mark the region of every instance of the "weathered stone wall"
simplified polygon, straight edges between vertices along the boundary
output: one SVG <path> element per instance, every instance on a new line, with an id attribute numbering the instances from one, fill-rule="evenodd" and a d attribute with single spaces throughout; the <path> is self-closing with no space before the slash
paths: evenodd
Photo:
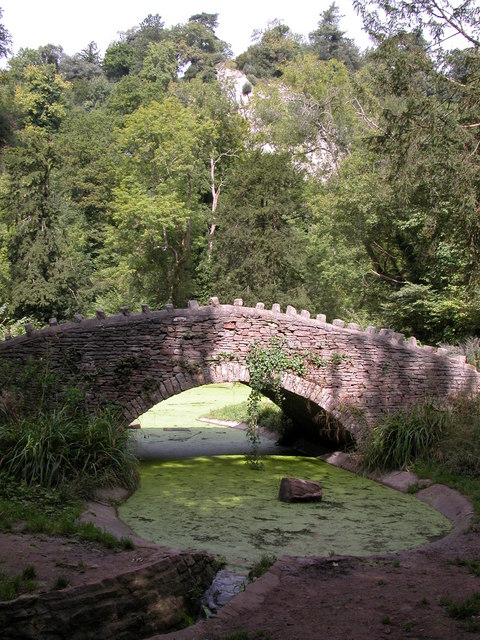
<path id="1" fill-rule="evenodd" d="M 232 305 L 221 305 L 213 297 L 210 305 L 201 307 L 193 300 L 187 309 L 175 309 L 170 305 L 159 311 L 150 311 L 145 304 L 141 313 L 130 313 L 125 307 L 120 314 L 107 317 L 99 310 L 96 318 L 86 319 L 77 316 L 74 322 L 61 325 L 52 320 L 50 326 L 40 331 L 28 328 L 27 335 L 8 340 L 0 345 L 0 358 L 26 359 L 48 356 L 54 368 L 60 369 L 65 377 L 82 375 L 89 385 L 88 398 L 92 406 L 108 401 L 120 404 L 130 421 L 158 402 L 191 387 L 214 382 L 237 381 L 248 383 L 249 379 L 245 358 L 250 345 L 256 341 L 267 345 L 273 336 L 285 339 L 288 348 L 297 352 L 314 354 L 323 361 L 321 366 L 310 365 L 306 377 L 285 374 L 281 384 L 286 397 L 285 410 L 297 416 L 308 417 L 315 422 L 326 415 L 332 416 L 355 436 L 381 416 L 430 397 L 442 402 L 461 394 L 472 395 L 480 391 L 480 373 L 462 358 L 448 356 L 445 350 L 418 346 L 414 338 L 405 341 L 404 336 L 385 329 L 369 327 L 363 332 L 354 324 L 346 325 L 339 319 L 327 324 L 325 316 L 320 315 L 313 319 L 307 311 L 298 312 L 289 306 L 283 314 L 278 304 L 268 311 L 261 302 L 254 308 L 245 308 L 239 299 Z"/>
<path id="2" fill-rule="evenodd" d="M 22 596 L 11 602 L 0 602 L 0 637 L 4 640 L 82 640 L 95 639 L 135 640 L 186 626 L 189 616 L 195 617 L 199 612 L 201 595 L 209 586 L 218 568 L 216 561 L 204 554 L 175 552 L 163 557 L 147 566 L 93 584 L 35 595 Z"/>

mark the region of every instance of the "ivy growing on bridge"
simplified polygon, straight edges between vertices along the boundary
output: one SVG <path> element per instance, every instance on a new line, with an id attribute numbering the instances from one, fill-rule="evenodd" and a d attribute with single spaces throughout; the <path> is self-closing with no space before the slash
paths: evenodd
<path id="1" fill-rule="evenodd" d="M 281 381 L 284 374 L 289 371 L 301 376 L 307 375 L 307 365 L 304 355 L 293 353 L 285 347 L 286 340 L 272 337 L 267 348 L 256 342 L 250 346 L 246 359 L 246 364 L 249 371 L 251 391 L 248 400 L 248 419 L 247 437 L 250 442 L 250 452 L 245 458 L 253 469 L 262 470 L 263 466 L 259 452 L 260 439 L 258 422 L 261 398 L 262 394 L 270 396 L 277 404 L 281 405 L 283 398 L 281 391 Z"/>

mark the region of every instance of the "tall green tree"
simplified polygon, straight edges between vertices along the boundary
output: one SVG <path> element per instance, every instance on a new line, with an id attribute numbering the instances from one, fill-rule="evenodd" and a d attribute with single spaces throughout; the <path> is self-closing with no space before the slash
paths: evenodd
<path id="1" fill-rule="evenodd" d="M 179 56 L 180 68 L 183 72 L 185 80 L 190 80 L 196 77 L 201 79 L 205 82 L 212 82 L 216 80 L 216 65 L 231 56 L 228 44 L 217 37 L 215 31 L 218 24 L 218 15 L 202 13 L 191 16 L 186 24 L 178 26 L 172 29 L 172 37 L 176 45 Z"/>
<path id="2" fill-rule="evenodd" d="M 305 250 L 307 223 L 306 218 L 307 212 L 303 203 L 304 180 L 301 172 L 296 168 L 288 154 L 275 154 L 256 151 L 247 154 L 233 167 L 226 183 L 222 201 L 219 206 L 220 221 L 214 253 L 213 268 L 218 295 L 226 299 L 241 295 L 247 304 L 253 304 L 260 300 L 268 304 L 277 302 L 308 308 L 309 301 L 305 292 L 306 256 Z"/>
<path id="3" fill-rule="evenodd" d="M 292 32 L 288 26 L 276 20 L 269 23 L 266 29 L 255 31 L 253 37 L 255 41 L 246 51 L 238 56 L 235 61 L 238 68 L 243 71 L 251 80 L 256 79 L 274 77 L 281 77 L 284 65 L 288 62 L 294 60 L 301 49 L 301 38 Z"/>
<path id="4" fill-rule="evenodd" d="M 167 302 L 180 303 L 188 297 L 191 277 L 192 237 L 200 212 L 198 181 L 205 159 L 202 155 L 206 124 L 199 121 L 195 113 L 172 96 L 159 103 L 154 101 L 147 106 L 142 106 L 127 118 L 119 136 L 119 149 L 122 155 L 112 207 L 113 226 L 109 235 L 109 248 L 119 256 L 119 269 L 123 276 L 122 287 L 133 305 L 143 300 L 156 305 Z"/>
<path id="5" fill-rule="evenodd" d="M 453 36 L 458 35 L 465 39 L 468 45 L 478 47 L 480 43 L 480 8 L 475 0 L 462 0 L 458 2 L 452 2 L 448 0 L 353 0 L 354 9 L 361 15 L 365 27 L 369 33 L 375 40 L 379 41 L 402 32 L 415 32 L 419 34 L 430 35 L 435 43 L 439 44 Z"/>
<path id="6" fill-rule="evenodd" d="M 0 22 L 0 58 L 7 57 L 10 52 L 10 46 L 12 41 L 11 36 L 9 32 L 3 23 L 4 22 Z M 0 21 L 3 17 L 3 10 L 0 6 Z"/>
<path id="7" fill-rule="evenodd" d="M 52 132 L 58 130 L 60 123 L 66 112 L 67 93 L 69 86 L 56 71 L 54 65 L 48 64 L 41 66 L 28 65 L 24 70 L 21 84 L 16 85 L 15 97 L 16 105 L 26 124 L 30 124 Z"/>
<path id="8" fill-rule="evenodd" d="M 30 125 L 17 134 L 17 145 L 5 150 L 4 159 L 6 171 L 2 179 L 1 217 L 8 230 L 6 245 L 9 265 L 9 280 L 7 288 L 11 310 L 16 317 L 33 316 L 45 322 L 49 317 L 56 316 L 62 319 L 79 308 L 79 289 L 85 285 L 86 277 L 82 233 L 66 202 L 59 198 L 54 186 L 54 169 L 58 161 L 48 130 Z"/>
<path id="9" fill-rule="evenodd" d="M 359 49 L 351 39 L 345 37 L 345 32 L 341 30 L 339 25 L 341 17 L 338 7 L 334 1 L 324 12 L 320 14 L 320 19 L 317 29 L 309 34 L 310 46 L 319 59 L 326 61 L 333 59 L 343 62 L 347 68 L 353 71 L 359 69 L 361 64 L 361 60 Z"/>
<path id="10" fill-rule="evenodd" d="M 478 281 L 479 209 L 478 157 L 479 139 L 476 113 L 472 109 L 477 82 L 460 85 L 430 57 L 427 45 L 419 35 L 401 33 L 384 40 L 372 56 L 370 78 L 379 99 L 376 111 L 367 118 L 371 125 L 367 135 L 341 169 L 338 180 L 340 210 L 346 223 L 346 232 L 363 244 L 372 266 L 365 281 L 376 282 L 371 288 L 375 293 L 376 307 L 386 322 L 426 340 L 453 339 L 479 329 Z M 475 53 L 469 63 L 478 70 L 479 57 Z"/>

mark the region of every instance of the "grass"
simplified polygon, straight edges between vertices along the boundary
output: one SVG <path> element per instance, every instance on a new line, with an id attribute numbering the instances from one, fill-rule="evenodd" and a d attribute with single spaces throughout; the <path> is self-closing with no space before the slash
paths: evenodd
<path id="1" fill-rule="evenodd" d="M 95 486 L 120 485 L 131 489 L 135 488 L 138 481 L 136 473 L 136 461 L 128 446 L 130 434 L 121 421 L 119 414 L 109 408 L 90 415 L 72 415 L 69 407 L 65 406 L 51 412 L 0 425 L 0 434 L 1 468 L 11 478 L 28 485 L 38 485 L 48 488 L 56 487 L 66 484 L 75 485 L 78 493 L 91 493 Z"/>
<path id="2" fill-rule="evenodd" d="M 282 434 L 283 424 L 283 412 L 278 406 L 267 398 L 263 396 L 259 411 L 258 421 L 261 426 L 275 433 Z M 249 418 L 248 411 L 248 401 L 235 404 L 231 404 L 214 409 L 204 416 L 207 418 L 227 421 L 248 422 Z"/>
<path id="3" fill-rule="evenodd" d="M 480 592 L 475 592 L 468 598 L 461 602 L 457 602 L 449 598 L 445 597 L 441 599 L 440 603 L 445 609 L 448 616 L 461 622 L 462 626 L 468 631 L 475 632 L 480 630 Z"/>
<path id="4" fill-rule="evenodd" d="M 19 594 L 32 592 L 37 588 L 36 575 L 36 571 L 34 565 L 30 565 L 25 568 L 20 576 L 8 576 L 0 572 L 0 601 L 7 601 L 15 599 Z"/>
<path id="5" fill-rule="evenodd" d="M 22 530 L 28 533 L 54 535 L 73 536 L 83 541 L 101 544 L 107 548 L 116 550 L 123 549 L 128 550 L 133 548 L 133 543 L 127 538 L 118 539 L 114 536 L 90 523 L 79 523 L 78 518 L 82 512 L 83 503 L 66 487 L 59 489 L 49 489 L 37 485 L 29 486 L 24 483 L 18 484 L 4 473 L 0 473 L 0 531 L 8 532 L 21 521 Z"/>
<path id="6" fill-rule="evenodd" d="M 267 572 L 276 561 L 276 556 L 272 555 L 264 554 L 251 568 L 248 574 L 248 578 L 250 582 L 252 582 Z"/>
<path id="7" fill-rule="evenodd" d="M 69 586 L 69 581 L 67 577 L 63 576 L 59 576 L 56 580 L 53 587 L 54 590 L 61 590 Z"/>
<path id="8" fill-rule="evenodd" d="M 446 417 L 444 413 L 436 411 L 430 402 L 422 405 L 416 405 L 407 410 L 388 416 L 385 420 L 374 426 L 360 445 L 360 451 L 363 456 L 363 464 L 365 469 L 369 471 L 378 470 L 403 469 L 413 465 L 416 460 L 425 458 L 439 442 L 445 430 Z"/>
<path id="9" fill-rule="evenodd" d="M 471 575 L 476 576 L 480 576 L 480 561 L 476 560 L 469 560 L 457 558 L 453 561 L 449 561 L 449 564 L 452 564 L 458 566 L 466 567 Z"/>

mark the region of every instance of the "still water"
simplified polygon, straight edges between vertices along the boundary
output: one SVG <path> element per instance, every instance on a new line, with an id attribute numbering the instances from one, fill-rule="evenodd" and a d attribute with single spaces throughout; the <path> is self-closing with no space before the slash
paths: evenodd
<path id="1" fill-rule="evenodd" d="M 248 389 L 234 385 L 215 385 L 189 391 L 157 405 L 152 413 L 141 418 L 142 430 L 138 436 L 138 452 L 149 460 L 140 464 L 141 486 L 119 510 L 120 516 L 141 536 L 159 544 L 187 550 L 202 550 L 224 557 L 231 568 L 249 567 L 264 554 L 300 556 L 339 554 L 367 555 L 397 551 L 417 547 L 446 534 L 451 528 L 450 522 L 435 510 L 417 499 L 312 458 L 276 455 L 274 441 L 265 442 L 264 471 L 254 471 L 244 463 L 243 455 L 217 455 L 230 449 L 237 453 L 248 450 L 244 432 L 234 429 L 214 427 L 198 422 L 197 418 L 207 413 L 212 404 L 230 404 L 242 401 L 248 394 Z M 278 501 L 278 488 L 283 475 L 320 481 L 324 489 L 321 503 L 289 504 Z M 158 456 L 148 455 L 156 449 Z"/>

